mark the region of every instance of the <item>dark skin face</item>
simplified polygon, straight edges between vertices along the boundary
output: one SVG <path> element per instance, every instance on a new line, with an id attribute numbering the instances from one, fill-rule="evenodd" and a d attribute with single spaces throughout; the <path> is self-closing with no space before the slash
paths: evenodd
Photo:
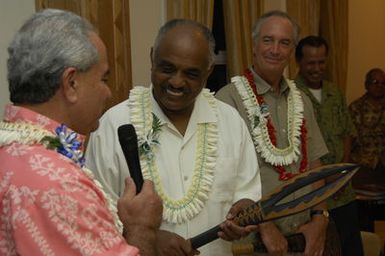
<path id="1" fill-rule="evenodd" d="M 382 99 L 385 95 L 385 73 L 380 71 L 374 71 L 366 82 L 365 86 L 368 94 L 371 99 L 377 100 Z"/>
<path id="2" fill-rule="evenodd" d="M 319 47 L 314 47 L 307 45 L 302 48 L 303 58 L 298 62 L 299 68 L 299 72 L 301 76 L 304 80 L 307 86 L 314 89 L 319 89 L 322 85 L 322 80 L 323 80 L 326 68 L 326 60 L 327 58 L 326 47 L 323 45 Z"/>
<path id="3" fill-rule="evenodd" d="M 174 124 L 181 121 L 186 127 L 193 109 L 195 100 L 198 95 L 205 86 L 208 77 L 212 70 L 209 64 L 209 45 L 207 40 L 198 29 L 191 26 L 181 25 L 171 29 L 166 33 L 159 44 L 158 49 L 153 49 L 151 61 L 152 65 L 151 72 L 151 78 L 153 86 L 153 93 L 155 98 L 162 110 Z"/>

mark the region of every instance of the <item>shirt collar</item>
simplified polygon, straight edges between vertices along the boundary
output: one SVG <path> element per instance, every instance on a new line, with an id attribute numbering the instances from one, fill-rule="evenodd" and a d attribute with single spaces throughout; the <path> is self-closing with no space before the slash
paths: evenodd
<path id="1" fill-rule="evenodd" d="M 332 96 L 335 94 L 335 90 L 332 89 L 332 85 L 326 80 L 322 80 L 322 85 L 321 90 L 322 88 L 322 94 L 326 96 Z M 298 87 L 302 89 L 303 91 L 307 91 L 310 92 L 308 85 L 307 87 L 305 81 L 302 76 L 298 74 L 295 79 L 295 81 Z"/>
<path id="2" fill-rule="evenodd" d="M 56 128 L 62 125 L 56 121 L 49 118 L 43 115 L 24 107 L 16 106 L 12 104 L 8 104 L 5 109 L 4 117 L 4 121 L 16 123 L 27 123 L 38 126 L 56 135 Z M 75 132 L 78 136 L 78 140 L 84 145 L 85 137 L 84 135 L 78 134 Z M 68 132 L 74 132 L 70 128 L 66 128 Z"/>
<path id="3" fill-rule="evenodd" d="M 272 87 L 256 73 L 252 67 L 248 68 L 250 69 L 253 75 L 255 83 L 256 83 L 257 91 L 258 94 L 261 95 L 268 93 L 270 90 L 272 93 Z M 280 87 L 280 93 L 283 93 L 288 90 L 288 86 L 285 79 L 282 77 L 281 76 Z"/>

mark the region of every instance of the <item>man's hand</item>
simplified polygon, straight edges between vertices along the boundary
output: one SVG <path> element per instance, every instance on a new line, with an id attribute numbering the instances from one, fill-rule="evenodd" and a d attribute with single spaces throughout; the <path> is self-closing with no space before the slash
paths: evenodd
<path id="1" fill-rule="evenodd" d="M 145 180 L 141 192 L 136 196 L 136 188 L 135 184 L 131 178 L 127 178 L 125 181 L 126 186 L 124 192 L 118 201 L 118 214 L 125 228 L 129 231 L 128 227 L 133 226 L 142 226 L 142 227 L 156 230 L 159 229 L 162 219 L 162 212 L 163 208 L 161 200 L 154 190 L 153 184 L 150 180 Z"/>
<path id="2" fill-rule="evenodd" d="M 220 224 L 220 226 L 222 230 L 218 234 L 219 237 L 225 240 L 230 241 L 236 240 L 246 236 L 252 232 L 259 230 L 257 225 L 251 225 L 244 227 L 242 227 L 233 222 L 234 217 L 241 211 L 241 210 L 254 203 L 255 202 L 249 199 L 241 199 L 232 206 L 228 213 L 224 222 Z"/>
<path id="3" fill-rule="evenodd" d="M 144 181 L 142 189 L 140 193 L 136 195 L 136 186 L 131 178 L 127 178 L 125 181 L 125 188 L 124 192 L 118 201 L 118 215 L 123 224 L 125 231 L 125 237 L 127 242 L 132 245 L 138 247 L 142 256 L 150 256 L 157 255 L 157 249 L 155 246 L 157 239 L 156 233 L 160 226 L 162 219 L 162 214 L 163 208 L 161 199 L 154 190 L 153 183 L 148 180 Z"/>
<path id="4" fill-rule="evenodd" d="M 157 231 L 157 245 L 159 256 L 187 256 L 198 255 L 199 251 L 192 249 L 190 241 L 186 240 L 182 237 L 174 233 L 162 230 Z"/>
<path id="5" fill-rule="evenodd" d="M 326 233 L 328 224 L 328 220 L 325 216 L 319 215 L 314 215 L 311 221 L 303 225 L 299 228 L 299 232 L 301 232 L 305 235 L 306 246 L 304 254 L 306 256 L 322 256 L 324 250 L 326 237 Z"/>
<path id="6" fill-rule="evenodd" d="M 270 256 L 271 255 L 284 255 L 287 253 L 288 249 L 288 243 L 286 239 L 280 231 L 275 225 L 274 223 L 270 221 L 270 222 L 261 223 L 259 226 L 261 237 L 264 244 Z"/>

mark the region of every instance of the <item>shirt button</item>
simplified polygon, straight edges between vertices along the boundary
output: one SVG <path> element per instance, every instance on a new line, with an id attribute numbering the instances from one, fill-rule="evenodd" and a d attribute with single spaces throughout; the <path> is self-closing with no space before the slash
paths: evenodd
<path id="1" fill-rule="evenodd" d="M 184 176 L 184 181 L 187 181 L 188 180 L 188 176 Z"/>

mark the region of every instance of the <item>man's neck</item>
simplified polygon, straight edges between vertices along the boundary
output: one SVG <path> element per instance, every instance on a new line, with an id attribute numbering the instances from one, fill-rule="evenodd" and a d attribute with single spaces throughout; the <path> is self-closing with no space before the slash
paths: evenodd
<path id="1" fill-rule="evenodd" d="M 368 93 L 368 100 L 371 104 L 375 106 L 379 106 L 383 104 L 384 102 L 384 97 L 371 97 Z"/>
<path id="2" fill-rule="evenodd" d="M 260 72 L 254 68 L 255 73 L 262 79 L 271 86 L 273 92 L 277 94 L 279 94 L 280 90 L 280 83 L 283 75 L 282 72 L 273 74 L 272 73 L 270 74 Z"/>
<path id="3" fill-rule="evenodd" d="M 180 134 L 184 136 L 187 129 L 188 124 L 191 117 L 192 112 L 193 110 L 193 106 L 191 109 L 175 112 L 177 111 L 174 111 L 162 110 L 164 114 L 168 117 L 171 122 L 176 128 L 179 132 Z"/>
<path id="4" fill-rule="evenodd" d="M 308 87 L 315 90 L 323 88 L 322 87 L 322 81 L 318 82 L 312 82 L 304 80 L 305 83 L 307 87 Z"/>

